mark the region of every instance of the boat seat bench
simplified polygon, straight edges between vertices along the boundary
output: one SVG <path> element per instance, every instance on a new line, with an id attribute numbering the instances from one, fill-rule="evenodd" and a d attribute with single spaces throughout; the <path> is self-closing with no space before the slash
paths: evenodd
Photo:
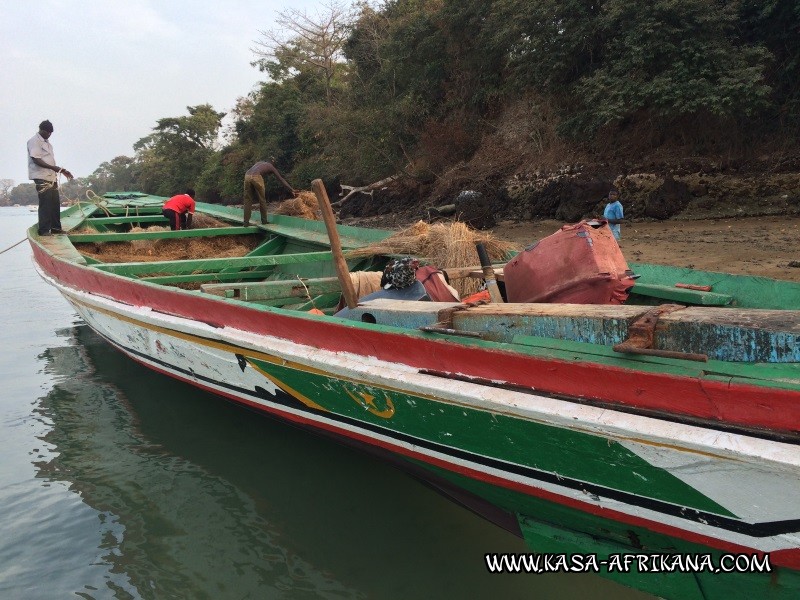
<path id="1" fill-rule="evenodd" d="M 327 263 L 332 261 L 332 253 L 328 251 L 303 253 L 260 256 L 251 256 L 228 258 L 214 258 L 173 261 L 159 261 L 132 263 L 105 263 L 93 266 L 97 269 L 123 275 L 139 277 L 143 276 L 167 273 L 174 274 L 189 274 L 198 271 L 218 271 L 232 267 L 244 268 L 249 267 L 262 267 L 278 265 L 288 265 L 321 262 Z"/>
<path id="2" fill-rule="evenodd" d="M 205 284 L 200 286 L 202 292 L 229 298 L 235 298 L 245 301 L 275 301 L 285 299 L 299 299 L 330 294 L 341 294 L 341 287 L 337 277 L 327 277 L 323 278 L 286 280 L 244 283 L 230 283 Z"/>
<path id="3" fill-rule="evenodd" d="M 734 298 L 730 295 L 711 292 L 706 292 L 682 288 L 671 287 L 666 285 L 650 284 L 637 282 L 631 290 L 631 294 L 684 303 L 706 306 L 727 306 L 733 304 Z"/>

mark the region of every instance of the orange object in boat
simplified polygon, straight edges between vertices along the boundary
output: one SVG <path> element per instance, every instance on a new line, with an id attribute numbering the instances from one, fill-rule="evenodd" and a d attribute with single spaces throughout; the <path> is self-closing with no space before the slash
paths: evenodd
<path id="1" fill-rule="evenodd" d="M 504 266 L 504 280 L 508 302 L 531 303 L 620 304 L 625 301 L 634 282 L 633 275 L 613 235 L 605 222 L 596 227 L 584 221 L 576 224 L 563 226 L 560 230 L 527 248 Z"/>

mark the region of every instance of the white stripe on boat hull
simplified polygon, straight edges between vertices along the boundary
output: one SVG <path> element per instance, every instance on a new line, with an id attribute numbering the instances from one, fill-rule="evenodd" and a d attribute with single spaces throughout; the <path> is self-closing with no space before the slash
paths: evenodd
<path id="1" fill-rule="evenodd" d="M 169 333 L 145 329 L 125 319 L 183 334 L 198 336 L 318 368 L 322 366 L 333 376 L 396 389 L 412 395 L 433 396 L 451 404 L 483 410 L 599 436 L 621 444 L 654 465 L 667 470 L 747 522 L 764 522 L 796 519 L 800 514 L 800 450 L 797 446 L 650 418 L 539 396 L 424 375 L 407 366 L 381 362 L 373 357 L 351 356 L 228 328 L 215 328 L 202 323 L 123 304 L 68 288 L 41 274 L 70 300 L 89 325 L 135 358 L 184 380 L 270 408 L 274 411 L 317 422 L 327 428 L 360 435 L 440 461 L 567 498 L 765 552 L 800 546 L 800 533 L 789 533 L 759 538 L 617 501 L 467 460 L 326 417 L 324 413 L 306 411 L 234 391 L 222 384 L 253 389 L 258 385 L 274 395 L 275 387 L 260 373 L 247 367 L 243 372 L 233 352 L 193 342 Z M 776 498 L 759 503 L 761 497 Z"/>

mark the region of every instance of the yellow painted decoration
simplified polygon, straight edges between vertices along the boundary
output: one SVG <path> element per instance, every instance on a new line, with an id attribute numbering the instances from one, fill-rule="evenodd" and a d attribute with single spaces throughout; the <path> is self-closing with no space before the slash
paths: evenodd
<path id="1" fill-rule="evenodd" d="M 245 359 L 250 366 L 274 384 L 274 385 L 301 402 L 310 408 L 328 413 L 329 411 L 301 393 L 279 380 L 259 367 L 250 360 L 246 358 Z"/>
<path id="2" fill-rule="evenodd" d="M 346 393 L 357 403 L 370 413 L 378 417 L 386 419 L 392 418 L 395 412 L 395 408 L 391 400 L 388 395 L 384 395 L 386 407 L 383 411 L 379 410 L 375 402 L 375 396 L 372 395 L 365 392 L 357 392 L 358 396 L 345 388 Z"/>

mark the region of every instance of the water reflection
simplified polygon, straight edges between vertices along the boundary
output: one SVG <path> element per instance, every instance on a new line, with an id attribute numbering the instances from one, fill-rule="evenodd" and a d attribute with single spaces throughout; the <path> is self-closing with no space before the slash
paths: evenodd
<path id="1" fill-rule="evenodd" d="M 483 552 L 526 552 L 523 542 L 456 506 L 397 471 L 363 454 L 251 412 L 147 370 L 121 355 L 84 325 L 68 330 L 75 340 L 70 346 L 47 349 L 42 358 L 58 383 L 40 403 L 40 416 L 53 424 L 43 440 L 53 446 L 47 461 L 36 464 L 39 478 L 64 484 L 97 512 L 103 541 L 97 559 L 108 565 L 107 585 L 116 598 L 258 598 L 416 598 L 442 595 L 477 598 L 585 597 L 633 597 L 637 593 L 592 575 L 488 575 L 483 565 Z M 90 588 L 79 595 L 94 597 Z"/>
<path id="2" fill-rule="evenodd" d="M 171 380 L 151 375 L 123 358 L 84 327 L 74 329 L 77 345 L 46 350 L 47 370 L 63 379 L 41 403 L 39 411 L 54 424 L 43 440 L 55 446 L 52 460 L 37 465 L 39 478 L 67 482 L 71 490 L 100 513 L 100 526 L 104 533 L 101 559 L 110 563 L 112 572 L 124 573 L 142 597 L 278 597 L 289 590 L 292 596 L 360 597 L 359 593 L 309 564 L 279 542 L 280 536 L 246 488 L 264 488 L 264 456 L 277 450 L 267 437 L 253 435 L 242 415 L 232 424 L 208 406 L 208 399 Z M 217 468 L 226 464 L 234 467 L 230 472 L 219 474 Z M 242 477 L 240 482 L 229 480 L 231 474 Z M 266 487 L 279 484 L 273 480 Z"/>

